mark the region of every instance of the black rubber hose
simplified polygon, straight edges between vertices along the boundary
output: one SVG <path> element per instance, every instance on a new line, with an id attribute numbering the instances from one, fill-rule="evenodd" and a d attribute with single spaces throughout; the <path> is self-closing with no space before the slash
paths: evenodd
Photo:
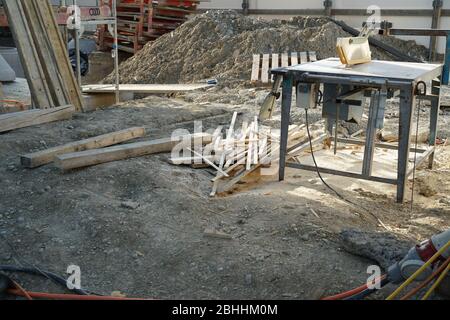
<path id="1" fill-rule="evenodd" d="M 0 265 L 0 271 L 11 272 L 16 272 L 25 273 L 42 276 L 50 278 L 65 288 L 68 289 L 66 279 L 58 275 L 51 272 L 38 270 L 34 268 L 5 265 Z M 82 289 L 77 289 L 75 288 L 69 291 L 71 291 L 77 293 L 75 294 L 84 295 L 89 295 L 89 293 Z"/>
<path id="2" fill-rule="evenodd" d="M 368 296 L 376 292 L 385 286 L 389 283 L 389 280 L 386 278 L 382 280 L 380 284 L 381 285 L 380 289 L 366 289 L 363 291 L 359 293 L 345 299 L 343 300 L 362 300 Z"/>
<path id="3" fill-rule="evenodd" d="M 10 278 L 6 275 L 2 273 L 0 273 L 0 296 L 6 293 L 7 289 L 8 289 L 12 287 L 12 282 Z"/>

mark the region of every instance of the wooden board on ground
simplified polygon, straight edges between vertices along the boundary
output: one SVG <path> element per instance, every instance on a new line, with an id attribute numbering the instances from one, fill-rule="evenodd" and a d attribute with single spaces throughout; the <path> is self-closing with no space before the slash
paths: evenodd
<path id="1" fill-rule="evenodd" d="M 6 114 L 0 115 L 0 132 L 3 132 L 21 128 L 31 126 L 52 122 L 62 120 L 70 119 L 75 111 L 75 107 L 71 105 L 59 107 L 48 109 L 35 109 L 26 111 L 10 113 Z"/>
<path id="2" fill-rule="evenodd" d="M 180 93 L 209 88 L 215 86 L 210 84 L 119 84 L 119 92 L 127 92 L 147 94 L 159 94 Z M 86 85 L 82 87 L 82 91 L 87 94 L 106 93 L 110 93 L 116 91 L 115 85 L 107 84 L 97 84 L 93 85 Z"/>
<path id="3" fill-rule="evenodd" d="M 143 156 L 151 154 L 171 152 L 174 148 L 182 142 L 190 139 L 190 144 L 201 143 L 205 144 L 212 142 L 212 135 L 205 133 L 186 136 L 182 136 L 134 143 L 100 149 L 90 150 L 66 154 L 57 156 L 55 160 L 55 165 L 62 170 L 67 170 L 95 165 L 130 158 Z"/>
<path id="4" fill-rule="evenodd" d="M 50 163 L 54 160 L 55 156 L 63 154 L 83 151 L 93 149 L 101 148 L 117 144 L 137 138 L 145 136 L 145 129 L 142 127 L 136 127 L 110 133 L 74 142 L 33 153 L 28 154 L 21 156 L 21 163 L 24 167 L 33 168 Z"/>

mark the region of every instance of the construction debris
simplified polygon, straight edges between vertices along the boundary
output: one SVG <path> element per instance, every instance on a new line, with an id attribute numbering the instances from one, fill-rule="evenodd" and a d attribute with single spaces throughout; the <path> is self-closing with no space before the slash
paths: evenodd
<path id="1" fill-rule="evenodd" d="M 256 116 L 250 124 L 245 120 L 240 129 L 235 129 L 237 118 L 237 111 L 233 115 L 225 140 L 222 138 L 220 130 L 216 130 L 212 137 L 211 143 L 206 145 L 200 150 L 195 151 L 188 148 L 187 150 L 193 153 L 190 155 L 185 153 L 179 157 L 172 157 L 169 162 L 176 165 L 184 164 L 187 165 L 196 165 L 202 167 L 204 163 L 217 171 L 216 177 L 212 180 L 213 184 L 210 196 L 214 196 L 218 193 L 222 193 L 230 191 L 240 182 L 244 180 L 249 175 L 258 170 L 260 175 L 262 167 L 268 170 L 263 174 L 272 175 L 277 172 L 279 157 L 279 147 L 280 135 L 279 130 L 274 130 L 270 127 L 261 125 Z M 309 142 L 305 141 L 307 133 L 304 126 L 294 125 L 290 127 L 288 147 L 289 147 L 288 158 L 294 158 L 309 147 Z M 324 135 L 319 129 L 313 132 L 313 143 L 323 139 Z"/>

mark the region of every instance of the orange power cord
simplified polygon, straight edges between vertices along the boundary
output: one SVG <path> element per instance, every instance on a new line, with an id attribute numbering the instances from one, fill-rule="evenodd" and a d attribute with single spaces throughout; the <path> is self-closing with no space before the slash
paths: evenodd
<path id="1" fill-rule="evenodd" d="M 350 297 L 363 291 L 369 288 L 367 284 L 364 284 L 364 285 L 346 292 L 341 293 L 336 295 L 323 298 L 320 300 L 341 300 Z M 376 278 L 376 282 L 380 282 L 386 278 L 387 276 L 388 275 L 384 275 L 377 279 Z"/>
<path id="2" fill-rule="evenodd" d="M 32 300 L 33 298 L 38 299 L 64 300 L 84 300 L 91 301 L 98 300 L 96 301 L 103 300 L 115 300 L 120 301 L 131 300 L 135 301 L 146 300 L 150 300 L 152 299 L 132 298 L 119 297 L 107 296 L 85 295 L 67 294 L 56 294 L 39 292 L 35 292 L 27 291 L 23 289 L 9 289 L 7 292 L 12 295 L 26 297 Z"/>

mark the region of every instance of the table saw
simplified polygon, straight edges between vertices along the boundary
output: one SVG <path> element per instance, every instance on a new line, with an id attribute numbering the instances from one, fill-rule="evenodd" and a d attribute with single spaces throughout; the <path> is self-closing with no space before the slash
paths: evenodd
<path id="1" fill-rule="evenodd" d="M 431 169 L 433 165 L 437 133 L 440 99 L 440 90 L 443 67 L 441 64 L 429 64 L 405 62 L 379 61 L 375 60 L 362 64 L 350 66 L 343 65 L 337 57 L 289 67 L 273 69 L 271 71 L 275 79 L 282 77 L 282 107 L 279 180 L 285 180 L 285 167 L 288 167 L 331 174 L 397 185 L 397 202 L 404 202 L 407 180 L 413 171 L 409 166 L 409 152 L 417 152 L 419 156 L 415 163 L 415 167 L 427 160 Z M 317 167 L 295 162 L 286 161 L 289 123 L 294 87 L 296 91 L 297 102 L 296 107 L 308 109 L 314 107 L 317 103 L 318 91 L 322 97 L 322 116 L 328 120 L 327 131 L 332 135 L 334 124 L 337 128 L 338 121 L 360 122 L 364 111 L 364 99 L 370 99 L 370 105 L 365 140 L 338 138 L 336 129 L 334 134 L 335 148 L 338 143 L 365 145 L 362 172 L 349 172 L 334 170 L 324 167 Z M 411 131 L 413 115 L 418 99 L 430 101 L 429 146 L 425 149 L 411 148 Z M 399 132 L 398 145 L 375 143 L 377 129 L 383 128 L 385 104 L 388 98 L 399 98 Z M 395 179 L 373 175 L 374 150 L 378 147 L 398 150 L 397 178 Z M 322 85 L 323 92 L 319 90 Z"/>

